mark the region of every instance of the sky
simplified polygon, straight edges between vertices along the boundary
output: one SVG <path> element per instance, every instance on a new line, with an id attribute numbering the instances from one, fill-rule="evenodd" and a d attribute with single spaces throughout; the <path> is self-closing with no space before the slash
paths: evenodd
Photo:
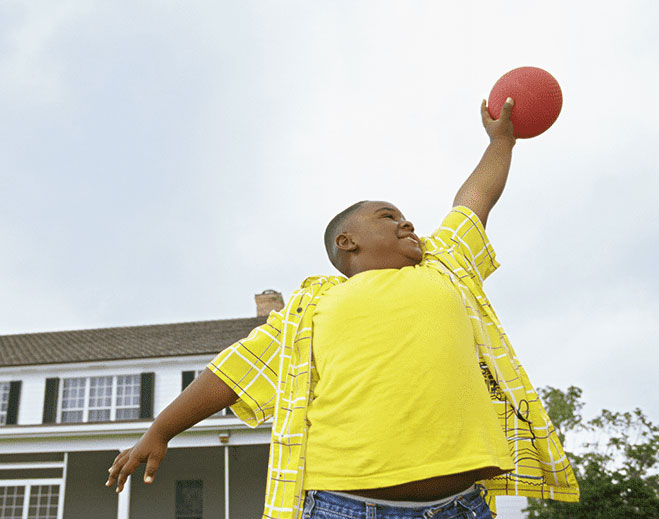
<path id="1" fill-rule="evenodd" d="M 507 187 L 488 219 L 487 231 L 501 266 L 485 283 L 485 290 L 534 386 L 582 387 L 587 416 L 604 408 L 624 411 L 639 407 L 659 423 L 656 377 L 659 349 L 654 333 L 659 314 L 656 224 L 659 220 L 657 166 L 659 91 L 659 4 L 650 0 L 574 2 L 307 1 L 30 1 L 4 0 L 0 12 L 0 333 L 7 334 L 235 318 L 255 316 L 254 294 L 274 288 L 288 298 L 307 275 L 337 274 L 325 256 L 321 234 L 333 215 L 359 199 L 389 200 L 400 208 L 422 236 L 432 233 L 450 209 L 456 192 L 475 167 L 488 143 L 478 108 L 498 78 L 515 67 L 536 66 L 551 72 L 561 85 L 564 102 L 559 119 L 547 132 L 533 139 L 517 140 Z"/>

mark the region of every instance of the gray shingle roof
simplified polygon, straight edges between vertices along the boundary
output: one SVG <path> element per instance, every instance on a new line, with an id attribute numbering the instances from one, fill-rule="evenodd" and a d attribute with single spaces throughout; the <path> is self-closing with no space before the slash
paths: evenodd
<path id="1" fill-rule="evenodd" d="M 264 323 L 268 316 L 247 318 L 181 323 L 68 331 L 6 335 L 0 335 L 0 366 L 13 366 L 93 361 L 147 358 L 202 354 L 213 354 L 229 346 L 236 341 L 246 337 L 252 329 Z"/>

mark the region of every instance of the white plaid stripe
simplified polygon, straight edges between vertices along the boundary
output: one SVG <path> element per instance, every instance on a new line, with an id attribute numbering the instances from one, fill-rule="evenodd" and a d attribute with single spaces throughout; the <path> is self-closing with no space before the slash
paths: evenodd
<path id="1" fill-rule="evenodd" d="M 549 497 L 565 501 L 577 501 L 579 494 L 577 482 L 552 425 L 535 392 L 482 288 L 483 281 L 500 266 L 478 216 L 465 206 L 457 206 L 451 211 L 433 235 L 422 239 L 425 254 L 423 261 L 450 279 L 459 292 L 471 320 L 484 378 L 489 387 L 493 404 L 507 437 L 516 468 L 513 472 L 482 482 L 489 490 L 490 506 L 494 509 L 494 495 L 524 495 L 534 497 Z M 220 353 L 207 367 L 238 393 L 239 399 L 231 409 L 252 428 L 274 416 L 268 473 L 264 519 L 301 519 L 304 498 L 303 483 L 305 463 L 304 452 L 307 437 L 306 410 L 317 376 L 312 360 L 311 323 L 317 299 L 323 291 L 346 280 L 341 277 L 311 277 L 291 296 L 283 312 L 272 312 L 266 324 L 253 330 L 248 337 Z"/>

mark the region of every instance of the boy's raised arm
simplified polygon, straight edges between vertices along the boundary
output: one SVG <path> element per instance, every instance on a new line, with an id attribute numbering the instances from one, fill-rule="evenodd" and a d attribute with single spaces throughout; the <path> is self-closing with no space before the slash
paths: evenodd
<path id="1" fill-rule="evenodd" d="M 468 207 L 477 215 L 485 228 L 489 212 L 496 203 L 501 195 L 505 186 L 511 163 L 512 149 L 515 144 L 515 139 L 510 115 L 513 105 L 513 100 L 509 97 L 501 109 L 499 119 L 491 119 L 484 99 L 481 105 L 481 112 L 482 122 L 490 139 L 490 143 L 486 149 L 480 162 L 459 190 L 453 202 L 454 207 L 460 205 Z"/>
<path id="2" fill-rule="evenodd" d="M 117 481 L 117 493 L 122 491 L 127 478 L 142 463 L 146 463 L 144 479 L 145 483 L 152 483 L 155 473 L 167 450 L 168 443 L 173 437 L 211 415 L 235 403 L 239 396 L 217 376 L 205 369 L 170 405 L 161 412 L 144 435 L 133 447 L 122 452 L 117 456 L 109 470 L 109 476 L 106 486 L 111 486 Z"/>

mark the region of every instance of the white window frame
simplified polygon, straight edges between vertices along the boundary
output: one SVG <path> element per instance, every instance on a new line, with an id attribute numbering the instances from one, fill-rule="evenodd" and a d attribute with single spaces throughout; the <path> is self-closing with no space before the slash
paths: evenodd
<path id="1" fill-rule="evenodd" d="M 62 420 L 63 413 L 70 409 L 63 409 L 63 405 L 64 387 L 66 380 L 80 379 L 85 381 L 85 386 L 81 423 L 96 423 L 110 421 L 116 421 L 116 413 L 118 408 L 123 409 L 133 409 L 136 407 L 122 405 L 117 407 L 117 390 L 118 384 L 117 379 L 120 377 L 125 377 L 129 376 L 138 378 L 138 388 L 140 385 L 139 374 L 132 373 L 123 375 L 100 375 L 77 377 L 63 377 L 58 396 L 58 403 L 57 408 L 58 412 L 57 423 L 64 423 Z M 110 416 L 108 420 L 104 420 L 89 422 L 90 405 L 91 383 L 91 379 L 100 379 L 103 378 L 112 378 L 112 386 L 110 404 Z M 137 406 L 138 414 L 135 419 L 139 419 L 139 414 L 140 404 L 139 401 Z M 97 410 L 108 409 L 104 407 L 94 407 L 93 410 Z M 69 422 L 73 424 L 79 422 Z M 80 410 L 79 408 L 74 410 Z"/>
<path id="2" fill-rule="evenodd" d="M 0 382 L 0 425 L 6 425 L 8 411 L 10 384 L 9 382 Z"/>
<path id="3" fill-rule="evenodd" d="M 57 519 L 63 519 L 63 503 L 64 499 L 62 478 L 48 478 L 46 479 L 32 479 L 0 480 L 0 487 L 24 487 L 24 494 L 22 515 L 22 519 L 29 519 L 29 507 L 31 491 L 32 487 L 43 486 L 54 486 L 58 487 Z"/>

